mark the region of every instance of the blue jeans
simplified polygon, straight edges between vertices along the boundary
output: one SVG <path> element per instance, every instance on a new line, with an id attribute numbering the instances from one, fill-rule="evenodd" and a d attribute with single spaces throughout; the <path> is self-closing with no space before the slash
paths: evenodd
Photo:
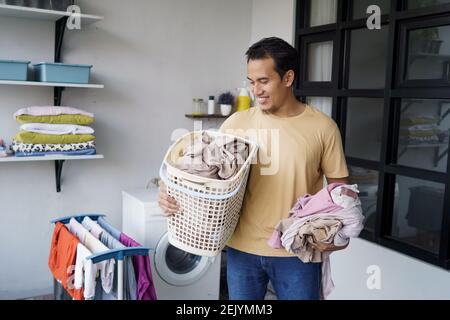
<path id="1" fill-rule="evenodd" d="M 275 290 L 278 300 L 320 300 L 321 276 L 321 263 L 303 263 L 298 257 L 271 257 L 261 256 L 245 253 L 228 247 L 227 252 L 227 280 L 229 296 L 229 300 L 263 300 L 266 293 L 268 281 L 270 280 Z"/>

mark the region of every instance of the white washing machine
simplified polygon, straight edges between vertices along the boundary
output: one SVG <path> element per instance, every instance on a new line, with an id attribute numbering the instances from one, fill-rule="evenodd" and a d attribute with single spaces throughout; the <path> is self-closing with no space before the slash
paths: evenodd
<path id="1" fill-rule="evenodd" d="M 153 279 L 158 299 L 165 300 L 218 300 L 220 288 L 220 254 L 216 257 L 202 257 L 188 253 L 173 246 L 168 241 L 166 218 L 157 204 L 158 188 L 151 189 L 137 189 L 122 192 L 123 202 L 123 232 L 145 246 L 154 249 L 150 255 Z"/>

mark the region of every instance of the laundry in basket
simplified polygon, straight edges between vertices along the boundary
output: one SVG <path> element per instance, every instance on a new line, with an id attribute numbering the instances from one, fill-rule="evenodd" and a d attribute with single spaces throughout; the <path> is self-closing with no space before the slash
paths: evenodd
<path id="1" fill-rule="evenodd" d="M 176 200 L 180 205 L 182 212 L 168 217 L 168 232 L 169 242 L 176 247 L 193 254 L 204 256 L 214 256 L 220 253 L 232 235 L 237 224 L 250 170 L 251 164 L 256 154 L 258 147 L 256 143 L 237 136 L 211 131 L 195 131 L 187 134 L 176 141 L 169 149 L 162 163 L 160 173 L 161 178 L 166 185 L 168 194 Z M 206 136 L 222 142 L 224 138 L 228 141 L 248 145 L 248 155 L 246 159 L 241 159 L 236 171 L 227 179 L 221 178 L 219 174 L 220 169 L 215 173 L 211 171 L 202 176 L 194 170 L 195 174 L 180 170 L 180 160 L 185 154 L 185 149 L 194 139 L 201 140 Z M 227 178 L 230 172 L 223 172 Z M 202 168 L 201 166 L 193 169 Z M 233 170 L 230 166 L 228 169 Z"/>

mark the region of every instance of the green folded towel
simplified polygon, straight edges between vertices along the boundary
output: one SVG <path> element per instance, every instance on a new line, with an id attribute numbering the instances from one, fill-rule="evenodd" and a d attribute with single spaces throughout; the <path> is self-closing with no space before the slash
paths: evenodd
<path id="1" fill-rule="evenodd" d="M 75 114 L 61 114 L 63 115 L 49 116 L 43 116 L 21 115 L 16 117 L 16 121 L 21 124 L 28 123 L 39 123 L 60 124 L 69 124 L 84 125 L 88 125 L 94 122 L 94 118 L 85 115 Z"/>
<path id="2" fill-rule="evenodd" d="M 27 144 L 68 144 L 81 143 L 95 140 L 95 136 L 91 135 L 83 134 L 77 135 L 53 135 L 34 133 L 35 132 L 20 131 L 14 138 L 15 141 Z"/>

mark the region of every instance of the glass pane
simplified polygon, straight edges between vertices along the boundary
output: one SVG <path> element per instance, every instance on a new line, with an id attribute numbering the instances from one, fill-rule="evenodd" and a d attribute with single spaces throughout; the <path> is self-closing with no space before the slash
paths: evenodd
<path id="1" fill-rule="evenodd" d="M 450 0 L 408 0 L 407 3 L 407 8 L 410 9 L 414 9 L 419 8 L 426 7 L 443 4 L 450 3 Z"/>
<path id="2" fill-rule="evenodd" d="M 360 190 L 359 197 L 362 204 L 362 208 L 364 216 L 366 217 L 364 222 L 365 228 L 370 231 L 374 231 L 375 227 L 375 222 L 377 205 L 378 185 L 378 171 L 371 170 L 359 167 L 349 166 L 350 177 L 349 178 L 350 184 L 358 184 L 359 192 Z"/>
<path id="3" fill-rule="evenodd" d="M 440 27 L 435 27 L 420 29 L 409 31 L 408 36 L 409 42 L 407 62 L 406 79 L 412 80 L 429 79 L 436 79 L 449 80 L 450 48 L 450 39 L 446 35 L 450 34 L 450 26 L 442 26 Z"/>
<path id="4" fill-rule="evenodd" d="M 337 0 L 311 0 L 310 23 L 310 27 L 334 23 L 336 23 L 337 9 Z"/>
<path id="5" fill-rule="evenodd" d="M 442 184 L 401 176 L 397 176 L 394 206 L 393 224 L 392 235 L 397 238 L 405 242 L 419 247 L 438 254 L 441 229 L 442 218 L 444 199 L 444 192 L 445 186 Z"/>
<path id="6" fill-rule="evenodd" d="M 381 14 L 388 14 L 390 11 L 390 0 L 354 0 L 353 3 L 353 19 L 359 19 L 368 17 L 367 10 L 368 7 L 372 5 L 377 5 L 379 6 L 381 10 Z"/>
<path id="7" fill-rule="evenodd" d="M 359 29 L 351 31 L 351 35 L 349 71 L 349 88 L 354 89 L 383 89 L 385 85 L 385 73 L 387 57 L 388 31 L 387 27 L 382 26 L 382 29 L 378 30 Z"/>
<path id="8" fill-rule="evenodd" d="M 187 252 L 177 248 L 171 245 L 168 246 L 166 253 L 165 260 L 167 265 L 170 270 L 176 274 L 182 275 L 190 272 L 195 269 L 198 264 L 200 263 L 201 257 Z"/>
<path id="9" fill-rule="evenodd" d="M 308 81 L 314 81 L 329 82 L 331 81 L 332 67 L 333 45 L 333 41 L 328 41 L 324 42 L 310 43 L 308 46 Z"/>
<path id="10" fill-rule="evenodd" d="M 450 100 L 436 100 L 406 99 L 402 101 L 402 109 L 400 121 L 400 126 L 398 156 L 398 164 L 424 169 L 445 172 L 447 168 L 450 122 Z"/>
<path id="11" fill-rule="evenodd" d="M 382 135 L 384 99 L 356 98 L 350 98 L 349 97 L 347 107 L 346 140 L 346 155 L 352 157 L 376 161 L 380 161 L 380 155 Z"/>
<path id="12" fill-rule="evenodd" d="M 332 115 L 332 103 L 333 99 L 329 97 L 307 97 L 307 104 L 321 111 L 331 117 Z"/>

